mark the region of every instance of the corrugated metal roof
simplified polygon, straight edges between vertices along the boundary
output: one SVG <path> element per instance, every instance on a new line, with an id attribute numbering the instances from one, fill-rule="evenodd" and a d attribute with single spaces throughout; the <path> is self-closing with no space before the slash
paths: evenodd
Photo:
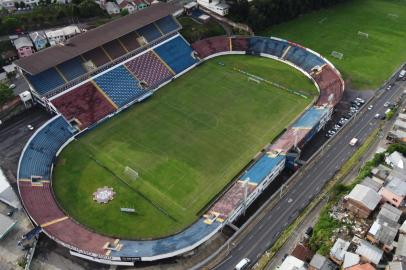
<path id="1" fill-rule="evenodd" d="M 27 72 L 33 75 L 71 59 L 95 48 L 108 42 L 123 36 L 151 23 L 159 19 L 172 14 L 179 9 L 175 4 L 161 3 L 154 4 L 147 8 L 112 21 L 101 26 L 90 30 L 86 32 L 75 36 L 68 40 L 65 45 L 54 46 L 40 51 L 28 57 L 27 57 L 18 60 L 14 63 Z"/>
<path id="2" fill-rule="evenodd" d="M 377 192 L 370 188 L 359 184 L 357 184 L 350 193 L 346 197 L 347 199 L 351 199 L 359 202 L 369 209 L 374 210 L 378 204 L 380 200 L 380 196 Z"/>

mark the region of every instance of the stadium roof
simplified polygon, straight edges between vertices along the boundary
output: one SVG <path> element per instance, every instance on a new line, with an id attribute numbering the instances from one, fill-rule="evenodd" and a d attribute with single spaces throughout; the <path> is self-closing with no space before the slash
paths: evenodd
<path id="1" fill-rule="evenodd" d="M 133 31 L 143 27 L 155 21 L 172 14 L 178 9 L 175 5 L 161 2 L 160 3 L 154 4 L 147 8 L 112 21 L 103 25 L 73 37 L 67 41 L 64 45 L 54 46 L 40 51 L 30 56 L 15 61 L 15 64 L 32 75 L 39 73 L 82 54 L 108 42 L 123 36 Z"/>

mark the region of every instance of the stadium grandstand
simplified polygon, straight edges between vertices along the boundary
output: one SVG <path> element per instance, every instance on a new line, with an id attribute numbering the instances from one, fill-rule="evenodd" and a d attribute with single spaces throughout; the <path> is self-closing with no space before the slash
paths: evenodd
<path id="1" fill-rule="evenodd" d="M 271 37 L 215 37 L 199 41 L 191 45 L 178 33 L 180 25 L 172 15 L 176 10 L 171 4 L 159 3 L 132 15 L 126 16 L 100 27 L 74 37 L 63 45 L 49 48 L 16 62 L 17 66 L 28 81 L 32 92 L 40 103 L 52 108 L 56 115 L 35 132 L 25 147 L 20 158 L 18 170 L 18 188 L 24 206 L 29 216 L 49 237 L 70 250 L 71 254 L 82 258 L 99 262 L 120 265 L 133 265 L 137 261 L 152 261 L 176 256 L 192 250 L 209 239 L 226 224 L 237 219 L 286 166 L 288 153 L 300 148 L 320 130 L 330 118 L 335 105 L 340 101 L 344 90 L 344 83 L 339 72 L 322 56 L 295 43 Z M 112 238 L 95 233 L 79 224 L 60 209 L 52 194 L 52 169 L 59 152 L 79 134 L 118 113 L 123 108 L 140 101 L 167 83 L 191 69 L 199 63 L 215 56 L 227 54 L 253 54 L 274 59 L 294 66 L 314 82 L 320 93 L 319 98 L 311 108 L 303 113 L 274 143 L 265 149 L 247 167 L 212 203 L 198 220 L 183 231 L 165 238 L 141 241 Z"/>

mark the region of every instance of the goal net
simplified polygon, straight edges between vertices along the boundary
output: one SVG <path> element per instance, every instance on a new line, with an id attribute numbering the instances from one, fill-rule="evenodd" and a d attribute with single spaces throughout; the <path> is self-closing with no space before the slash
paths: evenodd
<path id="1" fill-rule="evenodd" d="M 341 60 L 343 58 L 344 54 L 336 51 L 332 51 L 331 56 L 335 57 L 336 58 Z"/>
<path id="2" fill-rule="evenodd" d="M 369 34 L 364 32 L 358 31 L 358 35 L 366 38 L 369 38 Z"/>
<path id="3" fill-rule="evenodd" d="M 124 174 L 130 179 L 132 180 L 136 180 L 139 176 L 138 172 L 131 168 L 127 166 L 126 166 L 124 170 Z"/>

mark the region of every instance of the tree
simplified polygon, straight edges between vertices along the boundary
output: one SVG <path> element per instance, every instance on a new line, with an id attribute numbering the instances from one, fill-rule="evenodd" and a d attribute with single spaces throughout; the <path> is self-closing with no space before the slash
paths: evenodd
<path id="1" fill-rule="evenodd" d="M 8 33 L 14 33 L 17 28 L 21 27 L 21 22 L 18 18 L 14 17 L 7 17 L 3 19 L 2 24 L 2 28 L 3 32 Z"/>
<path id="2" fill-rule="evenodd" d="M 12 89 L 11 89 L 6 85 L 2 83 L 0 83 L 0 105 L 2 105 L 6 103 L 6 102 L 11 100 L 14 96 Z"/>
<path id="3" fill-rule="evenodd" d="M 123 16 L 125 16 L 129 14 L 129 11 L 127 9 L 123 9 L 120 11 L 120 15 Z"/>

